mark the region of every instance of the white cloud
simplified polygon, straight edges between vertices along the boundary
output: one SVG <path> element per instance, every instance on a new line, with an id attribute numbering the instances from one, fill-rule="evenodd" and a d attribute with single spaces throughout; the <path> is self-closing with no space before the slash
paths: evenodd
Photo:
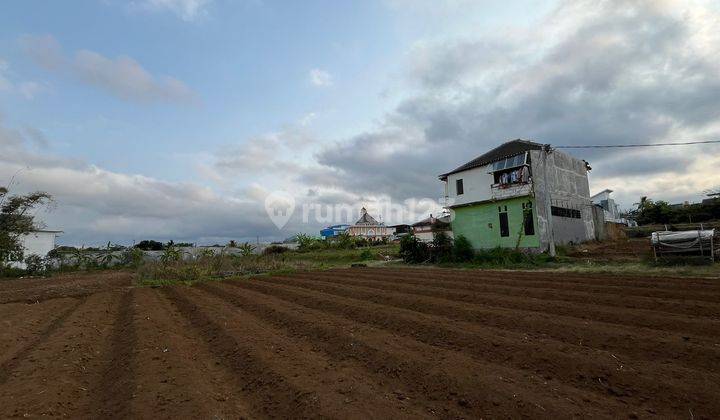
<path id="1" fill-rule="evenodd" d="M 0 92 L 9 92 L 18 93 L 28 100 L 32 100 L 37 94 L 45 89 L 43 85 L 37 82 L 31 81 L 12 82 L 10 76 L 10 67 L 7 61 L 0 59 Z"/>
<path id="2" fill-rule="evenodd" d="M 316 120 L 318 115 L 314 112 L 311 112 L 306 114 L 300 119 L 299 124 L 304 127 L 306 127 L 310 125 Z"/>
<path id="3" fill-rule="evenodd" d="M 96 87 L 124 100 L 145 103 L 167 102 L 172 103 L 189 103 L 196 100 L 196 94 L 180 80 L 169 76 L 154 76 L 131 57 L 121 56 L 111 59 L 93 51 L 85 50 L 77 51 L 73 58 L 68 58 L 64 55 L 61 45 L 51 36 L 34 36 L 26 35 L 21 38 L 20 42 L 26 54 L 38 64 L 48 70 L 70 75 L 83 83 Z M 39 85 L 25 85 L 22 90 L 24 96 L 32 96 L 39 90 Z"/>
<path id="4" fill-rule="evenodd" d="M 82 50 L 77 52 L 73 66 L 73 71 L 82 81 L 106 90 L 123 99 L 141 102 L 187 102 L 193 98 L 193 93 L 183 82 L 171 77 L 154 77 L 138 63 L 130 57 L 121 56 L 114 59 L 110 59 L 92 51 Z"/>
<path id="5" fill-rule="evenodd" d="M 101 244 L 109 240 L 127 243 L 133 240 L 152 238 L 164 240 L 173 239 L 195 240 L 205 237 L 242 239 L 259 235 L 267 237 L 279 234 L 261 206 L 256 200 L 241 196 L 221 195 L 206 186 L 191 182 L 168 182 L 146 176 L 114 172 L 76 160 L 53 157 L 45 151 L 41 154 L 35 151 L 32 146 L 43 139 L 41 133 L 29 127 L 19 131 L 0 122 L 0 180 L 4 186 L 17 173 L 12 191 L 18 193 L 36 190 L 48 191 L 57 200 L 52 212 L 39 214 L 38 218 L 50 227 L 59 228 L 66 231 L 60 241 L 73 244 Z"/>
<path id="6" fill-rule="evenodd" d="M 321 87 L 325 87 L 332 86 L 333 83 L 332 76 L 326 71 L 317 68 L 310 70 L 309 74 L 310 82 L 315 86 Z"/>
<path id="7" fill-rule="evenodd" d="M 19 38 L 19 43 L 24 52 L 39 65 L 48 70 L 55 71 L 61 70 L 68 65 L 67 61 L 63 54 L 63 49 L 59 42 L 51 35 L 24 35 Z"/>
<path id="8" fill-rule="evenodd" d="M 140 7 L 148 10 L 157 11 L 168 11 L 176 15 L 181 19 L 188 22 L 193 21 L 208 15 L 207 9 L 213 0 L 145 0 L 136 4 Z"/>
<path id="9" fill-rule="evenodd" d="M 21 82 L 17 87 L 18 92 L 22 95 L 29 100 L 34 99 L 37 94 L 43 91 L 44 87 L 40 84 L 36 82 L 28 81 L 30 82 Z"/>

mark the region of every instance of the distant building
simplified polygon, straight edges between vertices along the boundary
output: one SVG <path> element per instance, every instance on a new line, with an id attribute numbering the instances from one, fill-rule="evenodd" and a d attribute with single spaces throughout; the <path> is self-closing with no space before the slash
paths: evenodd
<path id="1" fill-rule="evenodd" d="M 434 217 L 431 213 L 428 218 L 422 220 L 412 225 L 414 235 L 420 240 L 424 242 L 429 242 L 433 240 L 435 233 L 442 232 L 452 239 L 453 233 L 451 229 L 450 215 L 442 215 L 439 217 Z"/>
<path id="2" fill-rule="evenodd" d="M 592 203 L 602 208 L 604 215 L 604 221 L 628 225 L 628 220 L 624 217 L 621 214 L 618 206 L 610 195 L 613 191 L 609 189 L 606 189 L 591 197 Z"/>
<path id="3" fill-rule="evenodd" d="M 382 222 L 378 222 L 375 218 L 368 214 L 367 210 L 363 207 L 360 212 L 360 217 L 355 224 L 350 226 L 347 230 L 347 233 L 352 236 L 357 236 L 364 237 L 371 240 L 379 240 L 390 237 L 394 234 L 394 229 L 384 225 Z"/>
<path id="4" fill-rule="evenodd" d="M 412 226 L 405 224 L 399 224 L 397 225 L 393 225 L 388 227 L 394 232 L 392 236 L 392 240 L 397 240 L 414 232 Z"/>
<path id="5" fill-rule="evenodd" d="M 548 249 L 552 237 L 555 244 L 578 243 L 595 238 L 587 173 L 589 167 L 586 162 L 559 151 L 551 149 L 550 146 L 523 140 L 513 140 L 499 146 L 455 169 L 438 177 L 445 183 L 446 207 L 454 211 L 454 218 L 451 224 L 454 236 L 463 235 L 477 248 L 510 247 L 544 250 Z"/>
<path id="6" fill-rule="evenodd" d="M 21 244 L 23 248 L 23 258 L 33 255 L 44 257 L 56 247 L 56 238 L 63 232 L 58 230 L 47 230 L 43 229 L 33 231 L 20 237 Z M 24 269 L 27 265 L 23 262 L 15 262 L 11 263 L 11 266 Z"/>
<path id="7" fill-rule="evenodd" d="M 350 225 L 344 224 L 336 225 L 330 226 L 320 231 L 321 237 L 324 239 L 335 237 L 347 232 Z"/>
<path id="8" fill-rule="evenodd" d="M 717 194 L 709 196 L 712 198 L 703 199 L 701 203 L 703 205 L 708 206 L 720 204 L 720 196 Z"/>

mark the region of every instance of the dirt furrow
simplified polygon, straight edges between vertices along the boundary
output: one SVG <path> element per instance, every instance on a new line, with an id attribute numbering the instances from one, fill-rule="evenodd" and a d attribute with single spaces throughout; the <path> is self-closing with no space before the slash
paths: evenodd
<path id="1" fill-rule="evenodd" d="M 84 275 L 79 278 L 65 277 L 42 279 L 27 279 L 32 284 L 22 288 L 19 283 L 11 287 L 0 288 L 0 304 L 19 302 L 34 303 L 64 297 L 82 297 L 99 292 L 113 290 L 120 290 L 132 285 L 132 276 L 127 273 L 117 273 L 109 274 L 105 273 L 94 277 Z"/>
<path id="2" fill-rule="evenodd" d="M 87 284 L 124 285 L 130 285 L 132 282 L 132 273 L 120 271 L 111 271 L 107 272 L 94 272 L 82 273 L 62 274 L 50 277 L 7 279 L 0 280 L 0 291 L 19 291 L 26 292 L 31 290 L 57 286 L 66 287 Z"/>
<path id="3" fill-rule="evenodd" d="M 47 337 L 62 319 L 67 310 L 76 306 L 80 301 L 70 298 L 58 299 L 38 304 L 13 303 L 0 305 L 0 372 L 2 371 L 2 367 L 9 359 L 16 358 L 18 353 L 23 351 L 22 349 L 35 347 L 38 341 Z"/>
<path id="4" fill-rule="evenodd" d="M 542 376 L 557 377 L 562 381 L 604 395 L 609 393 L 634 404 L 641 405 L 646 401 L 652 401 L 660 406 L 662 402 L 651 399 L 659 394 L 669 397 L 668 402 L 677 407 L 690 407 L 704 404 L 711 398 L 714 382 L 711 377 L 696 374 L 684 375 L 682 383 L 660 384 L 644 372 L 654 371 L 659 365 L 628 366 L 604 353 L 592 352 L 588 349 L 570 345 L 556 346 L 546 340 L 517 340 L 508 333 L 500 335 L 495 332 L 489 333 L 474 325 L 460 322 L 448 323 L 446 318 L 419 314 L 414 312 L 332 295 L 320 292 L 309 292 L 298 287 L 270 284 L 265 281 L 233 282 L 236 287 L 247 288 L 276 296 L 308 307 L 321 308 L 325 311 L 340 314 L 359 322 L 370 323 L 429 344 L 452 349 L 463 349 L 481 359 L 530 371 Z M 714 405 L 713 410 L 720 414 L 720 407 Z"/>
<path id="5" fill-rule="evenodd" d="M 551 380 L 502 366 L 480 362 L 456 350 L 439 348 L 402 337 L 383 330 L 357 323 L 344 317 L 326 313 L 322 309 L 306 307 L 279 298 L 243 288 L 230 288 L 224 284 L 200 286 L 205 290 L 226 300 L 287 331 L 292 336 L 305 339 L 341 363 L 360 364 L 371 375 L 380 377 L 395 389 L 397 396 L 411 404 L 420 404 L 429 412 L 442 417 L 479 417 L 502 413 L 501 417 L 534 416 L 563 416 L 578 415 L 581 411 L 605 418 L 623 407 L 605 397 L 587 393 L 570 388 Z M 544 407 L 539 401 L 546 401 Z"/>
<path id="6" fill-rule="evenodd" d="M 352 418 L 363 419 L 377 416 L 382 412 L 382 417 L 405 418 L 415 418 L 426 415 L 425 410 L 396 398 L 395 389 L 377 381 L 361 368 L 353 364 L 341 363 L 316 348 L 313 343 L 300 338 L 289 336 L 286 331 L 248 311 L 245 306 L 237 306 L 227 299 L 225 294 L 217 288 L 200 287 L 189 291 L 193 301 L 199 304 L 212 316 L 223 323 L 231 334 L 252 342 L 253 348 L 258 349 L 259 357 L 265 361 L 270 369 L 287 380 L 291 385 L 316 402 L 321 412 L 332 418 Z"/>
<path id="7" fill-rule="evenodd" d="M 58 326 L 48 333 L 47 338 L 27 351 L 23 357 L 15 363 L 6 380 L 0 385 L 2 402 L 0 409 L 3 417 L 39 417 L 43 416 L 58 417 L 85 418 L 93 416 L 90 408 L 97 397 L 97 391 L 94 387 L 101 377 L 105 363 L 104 356 L 110 349 L 109 343 L 115 314 L 118 307 L 117 295 L 110 293 L 99 293 L 82 300 L 76 309 L 70 312 Z"/>
<path id="8" fill-rule="evenodd" d="M 612 290 L 595 287 L 583 287 L 579 288 L 575 285 L 547 285 L 548 287 L 513 281 L 512 278 L 504 279 L 489 279 L 483 278 L 473 279 L 453 277 L 419 278 L 372 274 L 336 273 L 322 273 L 321 276 L 340 280 L 345 279 L 360 279 L 371 280 L 380 278 L 386 281 L 393 281 L 408 284 L 425 285 L 453 290 L 474 291 L 480 292 L 489 291 L 496 293 L 512 295 L 520 294 L 532 297 L 573 302 L 592 302 L 609 306 L 639 309 L 648 309 L 660 312 L 676 313 L 695 316 L 720 317 L 720 291 L 713 293 L 693 291 L 658 292 L 654 291 L 635 293 L 630 289 Z M 313 272 L 304 274 L 312 277 Z"/>
<path id="9" fill-rule="evenodd" d="M 682 290 L 691 292 L 700 290 L 710 292 L 720 292 L 720 278 L 708 278 L 629 276 L 613 274 L 595 273 L 582 273 L 547 271 L 539 270 L 534 271 L 457 269 L 435 268 L 415 268 L 411 267 L 395 268 L 391 267 L 375 268 L 355 268 L 353 271 L 374 274 L 382 274 L 386 276 L 410 276 L 423 279 L 442 277 L 451 277 L 469 280 L 495 280 L 500 279 L 531 283 L 539 282 L 558 285 L 602 287 L 614 289 L 647 290 L 661 290 L 673 291 Z M 342 272 L 347 270 L 339 269 L 333 269 L 326 272 Z"/>
<path id="10" fill-rule="evenodd" d="M 135 295 L 134 326 L 137 342 L 134 360 L 139 369 L 135 378 L 135 394 L 131 406 L 132 416 L 138 418 L 236 418 L 250 418 L 248 411 L 238 397 L 238 390 L 231 385 L 234 381 L 232 375 L 218 365 L 211 352 L 203 345 L 197 345 L 202 339 L 163 294 L 156 289 L 136 289 Z"/>
<path id="11" fill-rule="evenodd" d="M 317 390 L 299 388 L 291 381 L 274 370 L 271 361 L 259 354 L 263 349 L 255 347 L 250 335 L 235 333 L 226 322 L 217 320 L 205 310 L 203 302 L 197 301 L 190 288 L 163 288 L 162 290 L 198 334 L 202 337 L 218 363 L 233 374 L 235 385 L 241 392 L 252 417 L 285 418 L 331 417 L 318 405 Z M 240 323 L 240 329 L 248 325 L 244 323 Z M 187 296 L 194 296 L 193 300 Z"/>
<path id="12" fill-rule="evenodd" d="M 670 314 L 647 310 L 615 308 L 587 303 L 583 304 L 526 297 L 521 293 L 514 295 L 501 294 L 490 292 L 476 292 L 465 290 L 453 290 L 438 286 L 407 284 L 396 281 L 388 281 L 378 278 L 373 279 L 344 279 L 340 281 L 345 283 L 391 291 L 399 291 L 411 294 L 440 297 L 452 300 L 508 309 L 528 310 L 543 313 L 574 317 L 581 319 L 594 320 L 621 325 L 629 325 L 665 331 L 672 331 L 687 337 L 699 336 L 714 339 L 720 329 L 720 321 L 707 318 L 690 318 L 676 314 Z"/>
<path id="13" fill-rule="evenodd" d="M 496 309 L 474 304 L 453 301 L 437 297 L 410 295 L 403 293 L 352 285 L 342 282 L 335 283 L 324 278 L 309 279 L 293 277 L 273 277 L 273 281 L 292 286 L 297 286 L 345 297 L 363 299 L 367 301 L 433 315 L 443 316 L 458 321 L 464 321 L 498 329 L 512 331 L 540 339 L 549 337 L 555 340 L 609 352 L 619 357 L 624 356 L 640 360 L 655 362 L 675 362 L 691 368 L 705 370 L 707 366 L 720 366 L 720 349 L 715 340 L 690 341 L 677 334 L 660 333 L 642 328 L 631 328 L 592 321 L 585 322 L 582 328 L 578 328 L 578 319 L 569 317 L 542 314 L 526 311 Z"/>
<path id="14" fill-rule="evenodd" d="M 134 302 L 135 290 L 131 289 L 121 294 L 119 301 L 119 307 L 111 336 L 110 347 L 107 354 L 107 362 L 102 371 L 102 376 L 95 387 L 97 393 L 92 410 L 93 414 L 102 417 L 115 416 L 123 418 L 130 417 L 131 401 L 135 394 L 135 377 L 136 361 L 134 356 L 137 339 L 134 321 L 135 306 Z"/>

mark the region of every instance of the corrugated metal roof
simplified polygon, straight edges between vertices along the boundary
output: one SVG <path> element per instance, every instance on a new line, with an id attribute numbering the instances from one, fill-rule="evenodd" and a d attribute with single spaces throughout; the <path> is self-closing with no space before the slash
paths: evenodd
<path id="1" fill-rule="evenodd" d="M 474 159 L 449 172 L 439 175 L 439 178 L 443 180 L 447 178 L 448 175 L 483 166 L 501 159 L 522 153 L 531 150 L 542 150 L 545 145 L 521 139 L 517 139 L 505 143 Z"/>
<path id="2" fill-rule="evenodd" d="M 450 223 L 450 215 L 443 215 L 438 218 L 431 216 L 413 224 L 412 227 L 431 225 L 437 224 L 440 225 L 446 225 Z"/>

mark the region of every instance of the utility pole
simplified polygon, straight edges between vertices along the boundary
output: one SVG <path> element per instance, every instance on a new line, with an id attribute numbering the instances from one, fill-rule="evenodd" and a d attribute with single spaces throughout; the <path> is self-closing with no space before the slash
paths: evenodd
<path id="1" fill-rule="evenodd" d="M 542 185 L 544 196 L 544 201 L 547 225 L 547 231 L 549 246 L 549 252 L 550 256 L 555 257 L 556 253 L 554 238 L 552 217 L 551 200 L 548 176 L 548 156 L 550 152 L 550 144 L 543 145 L 543 181 Z"/>

